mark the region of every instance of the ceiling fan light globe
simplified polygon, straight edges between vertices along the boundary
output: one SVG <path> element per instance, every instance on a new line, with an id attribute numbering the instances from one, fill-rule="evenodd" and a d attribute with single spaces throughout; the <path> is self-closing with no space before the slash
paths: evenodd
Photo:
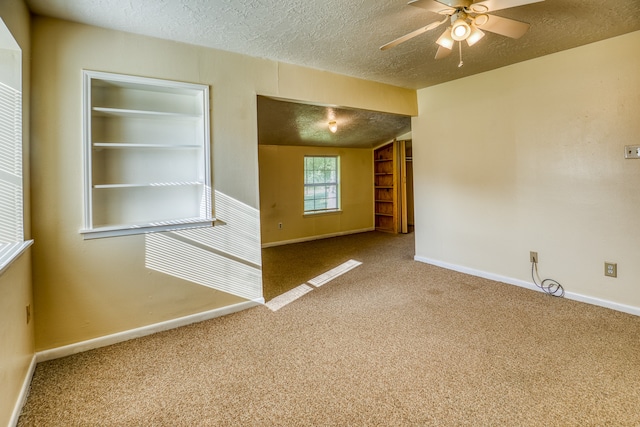
<path id="1" fill-rule="evenodd" d="M 452 49 L 453 47 L 454 41 L 451 35 L 451 27 L 448 27 L 442 35 L 437 39 L 436 43 L 444 48 L 448 49 Z"/>
<path id="2" fill-rule="evenodd" d="M 456 41 L 461 41 L 466 39 L 471 33 L 471 29 L 469 25 L 464 19 L 459 19 L 452 25 L 451 38 Z"/>
<path id="3" fill-rule="evenodd" d="M 471 32 L 469 36 L 466 40 L 469 46 L 472 46 L 485 36 L 485 33 L 479 29 L 474 26 L 473 25 Z"/>

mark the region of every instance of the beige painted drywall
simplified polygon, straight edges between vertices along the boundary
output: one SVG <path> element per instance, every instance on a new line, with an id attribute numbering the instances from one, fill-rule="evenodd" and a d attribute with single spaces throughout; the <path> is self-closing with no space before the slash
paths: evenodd
<path id="1" fill-rule="evenodd" d="M 540 275 L 558 279 L 568 292 L 640 308 L 640 229 L 637 225 L 640 208 L 640 160 L 624 160 L 624 145 L 640 144 L 640 57 L 632 53 L 640 51 L 640 31 L 418 91 L 420 115 L 412 120 L 416 211 L 416 256 L 530 283 L 529 250 L 538 251 Z M 618 279 L 604 277 L 604 261 L 618 262 Z"/>
<path id="2" fill-rule="evenodd" d="M 84 241 L 81 235 L 83 209 L 81 69 L 105 71 L 206 84 L 211 86 L 212 165 L 214 187 L 228 198 L 251 210 L 259 208 L 257 124 L 257 94 L 320 102 L 340 103 L 350 107 L 381 110 L 394 113 L 413 114 L 417 112 L 416 92 L 337 75 L 284 65 L 270 61 L 36 16 L 33 21 L 33 175 L 33 233 L 37 243 L 33 253 L 33 272 L 35 303 L 38 316 L 36 327 L 36 348 L 45 350 L 237 303 L 245 299 L 145 268 L 145 258 L 148 242 L 142 235 Z M 260 250 L 259 226 L 257 218 L 250 239 L 251 249 Z M 244 250 L 230 235 L 227 244 L 233 249 Z M 237 274 L 231 268 L 228 278 L 232 281 Z M 375 89 L 362 94 L 362 87 Z M 223 222 L 235 219 L 219 217 Z"/>
<path id="3" fill-rule="evenodd" d="M 373 184 L 372 149 L 367 149 L 259 145 L 261 235 L 263 245 L 300 240 L 321 236 L 344 234 L 351 232 L 373 229 Z M 304 170 L 303 163 L 305 155 L 337 155 L 340 159 L 341 212 L 309 215 L 303 215 Z M 282 228 L 277 227 L 282 222 Z"/>
<path id="4" fill-rule="evenodd" d="M 33 307 L 31 277 L 31 253 L 28 249 L 0 275 L 0 425 L 9 425 L 12 420 L 12 413 L 18 408 L 20 393 L 29 373 L 29 369 L 34 355 L 34 321 L 26 322 L 26 305 Z M 24 202 L 24 222 L 26 238 L 30 237 L 29 168 L 29 116 L 30 46 L 30 14 L 22 0 L 3 0 L 0 4 L 0 16 L 22 50 L 23 131 L 23 168 L 25 193 Z"/>
<path id="5" fill-rule="evenodd" d="M 18 400 L 23 386 L 27 378 L 34 354 L 34 313 L 31 309 L 31 319 L 27 325 L 27 319 L 26 306 L 33 308 L 32 301 L 31 278 L 31 256 L 28 250 L 11 264 L 7 270 L 0 276 L 0 420 L 0 425 L 8 425 L 13 412 L 18 404 Z"/>
<path id="6" fill-rule="evenodd" d="M 397 114 L 414 116 L 418 114 L 416 94 L 414 90 L 395 87 L 391 91 L 389 86 L 370 81 L 360 79 L 348 78 L 326 71 L 306 69 L 302 76 L 300 67 L 290 64 L 278 63 L 279 81 L 279 96 L 286 99 L 313 100 L 319 105 L 326 105 L 349 106 L 362 105 L 360 108 L 375 111 L 393 111 Z"/>

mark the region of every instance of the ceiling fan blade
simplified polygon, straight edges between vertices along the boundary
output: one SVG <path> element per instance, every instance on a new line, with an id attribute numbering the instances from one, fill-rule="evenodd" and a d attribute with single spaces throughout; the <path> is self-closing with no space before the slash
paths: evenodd
<path id="1" fill-rule="evenodd" d="M 530 24 L 506 18 L 493 15 L 484 15 L 488 17 L 487 22 L 480 25 L 477 23 L 479 29 L 495 33 L 515 39 L 519 38 L 527 32 L 530 27 Z"/>
<path id="2" fill-rule="evenodd" d="M 448 49 L 442 46 L 439 46 L 435 56 L 435 59 L 440 59 L 446 57 L 451 54 L 452 50 L 453 49 Z"/>
<path id="3" fill-rule="evenodd" d="M 446 18 L 442 21 L 436 21 L 431 23 L 424 27 L 418 29 L 412 32 L 398 38 L 380 47 L 380 50 L 386 50 L 396 46 L 408 40 L 435 28 L 444 23 L 448 18 Z"/>
<path id="4" fill-rule="evenodd" d="M 449 6 L 440 2 L 433 0 L 412 0 L 408 2 L 408 5 L 414 6 L 436 13 L 444 14 L 449 15 L 455 12 L 456 9 Z"/>
<path id="5" fill-rule="evenodd" d="M 470 10 L 479 13 L 488 12 L 510 8 L 521 6 L 528 4 L 540 2 L 545 0 L 485 0 L 473 4 L 470 6 Z M 486 10 L 483 8 L 486 7 Z"/>

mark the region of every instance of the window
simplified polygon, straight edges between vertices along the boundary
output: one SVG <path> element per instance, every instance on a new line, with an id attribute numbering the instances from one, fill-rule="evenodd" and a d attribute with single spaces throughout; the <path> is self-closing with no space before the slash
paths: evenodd
<path id="1" fill-rule="evenodd" d="M 304 213 L 314 213 L 330 211 L 334 211 L 340 209 L 339 168 L 339 156 L 304 156 Z"/>
<path id="2" fill-rule="evenodd" d="M 33 241 L 24 242 L 23 219 L 22 122 L 21 63 L 21 51 L 5 24 L 0 19 L 0 271 L 17 258 Z"/>

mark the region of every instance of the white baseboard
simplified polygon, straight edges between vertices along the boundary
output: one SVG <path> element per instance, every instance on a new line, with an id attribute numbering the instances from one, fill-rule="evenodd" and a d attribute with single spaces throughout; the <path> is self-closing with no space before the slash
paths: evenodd
<path id="1" fill-rule="evenodd" d="M 166 321 L 130 330 L 84 341 L 57 348 L 41 351 L 36 353 L 36 362 L 38 363 L 63 357 L 90 350 L 114 344 L 160 332 L 226 315 L 264 304 L 264 297 L 254 300 L 240 303 Z"/>
<path id="2" fill-rule="evenodd" d="M 542 292 L 542 290 L 533 283 L 487 272 L 444 262 L 415 255 L 414 260 L 455 271 L 495 281 L 522 287 L 532 290 Z M 598 298 L 566 291 L 564 296 L 568 299 L 603 307 L 630 314 L 640 316 L 640 307 L 631 306 L 610 301 Z"/>
<path id="3" fill-rule="evenodd" d="M 35 371 L 36 363 L 36 357 L 37 356 L 33 355 L 29 367 L 22 384 L 21 390 L 17 399 L 10 419 L 8 425 L 10 427 L 15 427 L 17 424 L 23 407 L 26 402 L 29 393 L 30 387 L 31 382 Z"/>
<path id="4" fill-rule="evenodd" d="M 296 243 L 306 242 L 316 240 L 353 234 L 361 233 L 365 232 L 374 231 L 376 227 L 368 227 L 370 228 L 359 229 L 326 234 L 320 235 L 310 236 L 294 239 L 271 242 L 262 244 L 262 248 L 266 248 Z"/>

